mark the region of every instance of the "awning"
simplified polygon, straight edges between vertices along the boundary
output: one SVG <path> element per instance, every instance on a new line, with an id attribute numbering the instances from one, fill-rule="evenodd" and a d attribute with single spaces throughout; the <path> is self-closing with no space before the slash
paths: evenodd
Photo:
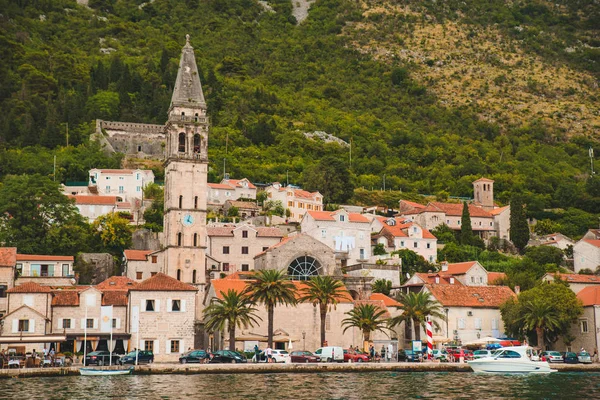
<path id="1" fill-rule="evenodd" d="M 0 336 L 0 344 L 8 344 L 31 343 L 40 343 L 62 342 L 66 341 L 66 335 L 37 335 L 35 336 Z"/>

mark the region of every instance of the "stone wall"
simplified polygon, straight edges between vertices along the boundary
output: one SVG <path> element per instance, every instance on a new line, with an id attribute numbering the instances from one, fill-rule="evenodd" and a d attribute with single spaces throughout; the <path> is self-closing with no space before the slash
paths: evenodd
<path id="1" fill-rule="evenodd" d="M 97 120 L 95 136 L 99 139 L 108 143 L 108 150 L 138 157 L 139 158 L 156 158 L 160 159 L 164 158 L 166 142 L 166 138 L 163 125 L 134 123 Z"/>
<path id="2" fill-rule="evenodd" d="M 77 266 L 86 265 L 90 268 L 91 280 L 90 284 L 94 285 L 99 283 L 114 275 L 115 266 L 113 256 L 107 253 L 81 253 L 77 259 Z"/>
<path id="3" fill-rule="evenodd" d="M 132 237 L 132 244 L 131 249 L 138 250 L 160 250 L 160 243 L 157 232 L 153 232 L 147 229 L 139 229 L 134 231 Z"/>

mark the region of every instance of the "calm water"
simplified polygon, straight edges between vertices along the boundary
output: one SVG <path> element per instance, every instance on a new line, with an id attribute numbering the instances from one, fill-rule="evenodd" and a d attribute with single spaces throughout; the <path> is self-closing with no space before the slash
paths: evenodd
<path id="1" fill-rule="evenodd" d="M 408 373 L 374 372 L 370 373 L 259 374 L 217 375 L 158 375 L 136 376 L 35 378 L 0 380 L 0 399 L 209 399 L 364 399 L 502 399 L 591 399 L 600 398 L 600 373 L 558 373 L 542 376 L 478 375 L 471 373 Z"/>

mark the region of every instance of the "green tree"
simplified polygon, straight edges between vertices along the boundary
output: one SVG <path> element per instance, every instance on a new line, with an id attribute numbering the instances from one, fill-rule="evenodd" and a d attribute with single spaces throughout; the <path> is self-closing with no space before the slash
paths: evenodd
<path id="1" fill-rule="evenodd" d="M 349 170 L 347 164 L 338 157 L 330 156 L 325 156 L 319 163 L 306 168 L 303 174 L 303 185 L 306 190 L 317 191 L 323 195 L 324 203 L 328 204 L 333 203 L 337 204 L 344 203 L 353 196 L 354 190 L 354 184 Z"/>
<path id="2" fill-rule="evenodd" d="M 563 262 L 564 258 L 564 254 L 562 250 L 558 248 L 551 246 L 532 246 L 526 248 L 525 255 L 527 257 L 539 265 L 545 266 L 552 263 L 555 267 L 559 267 Z"/>
<path id="3" fill-rule="evenodd" d="M 360 304 L 355 306 L 352 310 L 346 313 L 347 317 L 342 322 L 342 326 L 344 326 L 344 333 L 350 328 L 355 327 L 362 331 L 363 334 L 364 346 L 366 348 L 372 332 L 381 331 L 387 335 L 387 323 L 388 319 L 386 318 L 387 310 L 381 308 L 372 304 Z"/>
<path id="4" fill-rule="evenodd" d="M 342 282 L 330 276 L 325 276 L 317 275 L 307 281 L 300 291 L 300 296 L 299 301 L 302 302 L 312 303 L 315 307 L 319 306 L 320 315 L 321 345 L 326 341 L 326 318 L 328 310 L 331 306 L 336 307 L 340 300 L 347 296 L 347 293 Z"/>
<path id="5" fill-rule="evenodd" d="M 272 348 L 273 344 L 274 308 L 278 305 L 296 305 L 297 302 L 295 297 L 296 291 L 295 285 L 290 281 L 284 273 L 278 270 L 259 270 L 254 275 L 254 280 L 250 281 L 247 286 L 245 292 L 253 302 L 264 304 L 267 310 L 268 318 L 268 346 Z"/>
<path id="6" fill-rule="evenodd" d="M 124 250 L 131 247 L 132 239 L 132 229 L 129 224 L 129 220 L 121 217 L 116 213 L 111 213 L 100 216 L 96 219 L 93 225 L 100 241 L 107 250 L 114 255 L 118 255 L 122 254 Z"/>
<path id="7" fill-rule="evenodd" d="M 373 255 L 383 255 L 387 254 L 384 244 L 380 243 L 377 243 L 373 249 Z"/>
<path id="8" fill-rule="evenodd" d="M 228 215 L 230 217 L 238 217 L 239 215 L 239 210 L 237 207 L 233 206 L 231 206 L 228 210 L 227 216 Z"/>
<path id="9" fill-rule="evenodd" d="M 561 231 L 561 226 L 553 221 L 549 219 L 543 219 L 538 221 L 533 228 L 536 234 L 542 236 L 547 235 Z"/>
<path id="10" fill-rule="evenodd" d="M 164 188 L 159 185 L 155 183 L 152 183 L 147 185 L 143 188 L 144 199 L 160 200 L 164 203 Z"/>
<path id="11" fill-rule="evenodd" d="M 456 236 L 453 230 L 444 223 L 434 228 L 431 232 L 437 239 L 439 244 L 440 243 L 446 244 L 451 243 L 457 243 Z"/>
<path id="12" fill-rule="evenodd" d="M 392 288 L 392 283 L 390 280 L 384 279 L 378 279 L 373 282 L 372 291 L 374 293 L 381 293 L 387 296 L 389 296 L 390 293 Z"/>
<path id="13" fill-rule="evenodd" d="M 426 272 L 430 270 L 434 270 L 434 265 L 428 262 L 420 255 L 411 250 L 407 249 L 403 249 L 391 253 L 391 255 L 398 255 L 402 262 L 402 272 L 411 276 L 416 272 Z M 407 280 L 406 276 L 402 276 L 402 281 Z"/>
<path id="14" fill-rule="evenodd" d="M 203 311 L 205 327 L 207 332 L 224 331 L 226 327 L 229 334 L 229 350 L 235 351 L 235 337 L 236 327 L 243 328 L 253 327 L 261 318 L 256 315 L 257 309 L 253 307 L 253 303 L 246 294 L 238 292 L 230 288 L 226 293 L 221 292 L 222 299 L 216 297 Z"/>
<path id="15" fill-rule="evenodd" d="M 510 219 L 510 239 L 518 250 L 522 253 L 525 248 L 529 240 L 529 229 L 525 212 L 521 197 L 518 195 L 514 195 L 511 200 Z"/>
<path id="16" fill-rule="evenodd" d="M 461 219 L 461 226 L 460 243 L 463 245 L 471 245 L 473 241 L 473 233 L 471 220 L 468 206 L 466 200 L 463 204 L 463 207 Z"/>
<path id="17" fill-rule="evenodd" d="M 559 327 L 559 319 L 553 305 L 546 302 L 542 299 L 537 298 L 526 302 L 522 306 L 522 314 L 518 321 L 523 324 L 524 329 L 531 330 L 535 330 L 537 338 L 537 346 L 544 349 L 544 332 L 547 330 L 552 330 Z"/>
<path id="18" fill-rule="evenodd" d="M 420 340 L 420 332 L 421 326 L 425 323 L 428 316 L 438 318 L 442 320 L 446 319 L 445 315 L 443 312 L 441 304 L 432 298 L 430 292 L 425 292 L 413 293 L 409 293 L 400 295 L 397 300 L 401 303 L 400 310 L 404 311 L 400 316 L 395 317 L 390 320 L 390 326 L 395 327 L 405 321 L 407 326 L 412 325 L 415 334 L 414 336 L 415 340 Z M 438 328 L 440 327 L 434 319 L 433 324 Z"/>
<path id="19" fill-rule="evenodd" d="M 91 119 L 95 119 L 95 118 L 107 120 L 113 120 L 119 117 L 119 107 L 120 103 L 119 94 L 115 92 L 101 90 L 87 100 L 87 109 Z"/>
<path id="20" fill-rule="evenodd" d="M 265 202 L 263 208 L 265 212 L 269 215 L 276 215 L 281 217 L 285 214 L 286 210 L 283 206 L 281 201 L 279 200 L 275 201 L 271 200 Z"/>

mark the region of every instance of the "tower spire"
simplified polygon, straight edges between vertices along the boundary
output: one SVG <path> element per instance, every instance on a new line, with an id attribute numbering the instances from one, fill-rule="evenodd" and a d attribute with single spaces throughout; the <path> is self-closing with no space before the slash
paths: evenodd
<path id="1" fill-rule="evenodd" d="M 170 111 L 175 107 L 198 108 L 206 108 L 205 99 L 200 81 L 193 48 L 190 43 L 190 35 L 186 34 L 186 44 L 183 46 L 176 80 L 171 100 Z"/>

